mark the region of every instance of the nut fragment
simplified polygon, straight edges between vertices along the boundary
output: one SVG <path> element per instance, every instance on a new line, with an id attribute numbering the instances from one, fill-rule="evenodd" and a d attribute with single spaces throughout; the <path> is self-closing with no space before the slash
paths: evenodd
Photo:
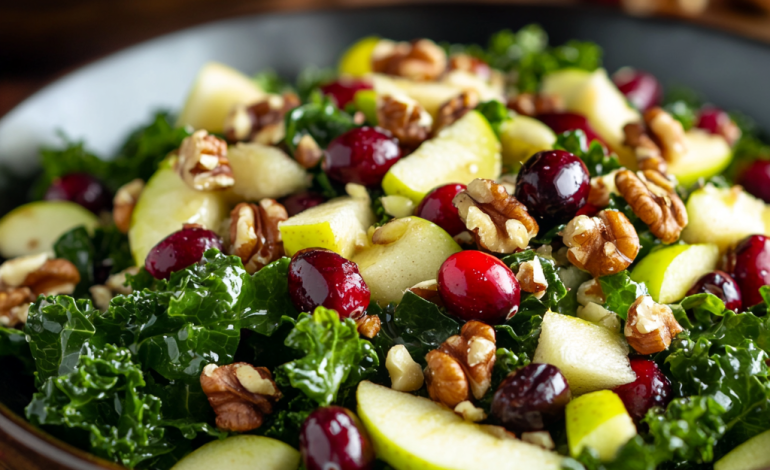
<path id="1" fill-rule="evenodd" d="M 458 404 L 470 398 L 469 384 L 463 369 L 458 361 L 451 356 L 438 350 L 434 350 L 429 352 L 426 356 L 427 367 L 424 372 L 425 381 L 431 399 L 453 408 Z"/>
<path id="2" fill-rule="evenodd" d="M 399 76 L 414 80 L 420 80 L 431 81 L 437 79 L 447 69 L 447 57 L 443 49 L 430 40 L 426 39 L 418 39 L 410 43 L 406 42 L 395 42 L 381 39 L 372 52 L 372 70 L 376 73 L 380 73 Z"/>
<path id="3" fill-rule="evenodd" d="M 5 287 L 0 289 L 0 325 L 11 328 L 21 323 L 26 323 L 26 316 L 30 303 L 34 301 L 35 297 L 30 289 L 26 287 Z"/>
<path id="4" fill-rule="evenodd" d="M 379 126 L 388 131 L 399 140 L 399 144 L 406 148 L 413 149 L 417 147 L 429 137 L 433 120 L 420 104 L 406 97 L 386 95 L 378 99 L 377 114 Z"/>
<path id="5" fill-rule="evenodd" d="M 6 261 L 0 265 L 0 285 L 11 287 L 18 287 L 24 285 L 24 282 L 28 275 L 38 270 L 45 264 L 48 259 L 48 255 L 44 253 L 40 254 L 18 257 Z"/>
<path id="6" fill-rule="evenodd" d="M 461 53 L 452 55 L 449 61 L 449 71 L 459 70 L 473 74 L 485 81 L 491 79 L 492 75 L 492 70 L 486 62 L 470 55 Z"/>
<path id="7" fill-rule="evenodd" d="M 629 309 L 624 334 L 629 344 L 639 353 L 643 355 L 653 354 L 667 349 L 675 336 L 683 330 L 680 324 L 676 321 L 670 308 L 666 305 L 655 303 L 650 296 L 645 295 L 637 298 Z"/>
<path id="8" fill-rule="evenodd" d="M 365 315 L 360 318 L 356 319 L 357 329 L 358 333 L 362 336 L 371 339 L 375 337 L 379 333 L 381 326 L 381 322 L 380 318 L 376 315 Z"/>
<path id="9" fill-rule="evenodd" d="M 437 282 L 434 278 L 433 280 L 424 281 L 415 285 L 407 290 L 422 298 L 442 307 L 443 307 L 443 302 L 438 292 L 438 287 Z"/>
<path id="10" fill-rule="evenodd" d="M 439 108 L 434 127 L 434 132 L 437 132 L 458 120 L 468 112 L 474 109 L 479 103 L 479 96 L 477 92 L 473 90 L 467 90 L 459 95 L 450 99 Z"/>
<path id="11" fill-rule="evenodd" d="M 176 169 L 185 183 L 192 188 L 199 191 L 210 191 L 230 188 L 234 183 L 233 173 L 227 158 L 227 145 L 225 141 L 213 135 L 209 135 L 206 130 L 198 130 L 183 140 L 178 152 L 178 159 L 176 163 Z"/>
<path id="12" fill-rule="evenodd" d="M 535 297 L 539 299 L 543 297 L 548 287 L 548 283 L 545 277 L 542 266 L 538 257 L 536 256 L 533 260 L 522 263 L 519 267 L 516 277 L 520 284 L 522 290 L 534 294 Z"/>
<path id="13" fill-rule="evenodd" d="M 566 109 L 563 100 L 558 95 L 552 95 L 525 93 L 521 93 L 509 99 L 507 103 L 507 107 L 522 115 L 529 116 L 536 116 L 542 114 L 562 112 Z"/>
<path id="14" fill-rule="evenodd" d="M 296 147 L 294 154 L 295 159 L 303 168 L 308 169 L 314 168 L 316 166 L 323 156 L 323 151 L 312 136 L 308 134 L 301 137 Z"/>
<path id="15" fill-rule="evenodd" d="M 28 287 L 35 296 L 42 295 L 71 294 L 80 280 L 80 274 L 76 267 L 66 259 L 48 259 L 47 254 L 39 254 L 16 258 L 5 262 L 0 267 L 0 285 L 6 287 Z"/>
<path id="16" fill-rule="evenodd" d="M 145 185 L 143 180 L 137 178 L 118 189 L 113 201 L 113 219 L 116 226 L 122 233 L 127 233 L 129 229 L 131 218 L 134 208 Z"/>
<path id="17" fill-rule="evenodd" d="M 287 93 L 283 95 L 270 95 L 266 98 L 250 105 L 237 104 L 226 118 L 224 125 L 224 134 L 229 143 L 244 142 L 254 142 L 266 145 L 274 145 L 283 140 L 285 133 L 284 115 L 290 110 L 300 105 L 299 97 L 292 93 Z"/>
<path id="18" fill-rule="evenodd" d="M 599 208 L 606 208 L 609 204 L 611 194 L 617 194 L 617 190 L 615 186 L 615 176 L 618 170 L 616 170 L 604 175 L 591 178 L 591 184 L 587 203 Z"/>
<path id="19" fill-rule="evenodd" d="M 644 113 L 644 119 L 648 129 L 660 149 L 662 157 L 669 163 L 674 162 L 687 153 L 687 147 L 685 139 L 685 132 L 681 123 L 672 117 L 670 114 L 659 107 L 653 107 Z"/>
<path id="20" fill-rule="evenodd" d="M 200 378 L 201 386 L 217 416 L 216 424 L 220 429 L 233 432 L 244 432 L 259 428 L 263 424 L 264 416 L 273 412 L 273 406 L 282 396 L 268 369 L 261 367 L 255 367 L 246 363 L 241 362 L 223 366 L 210 364 L 203 368 Z"/>
<path id="21" fill-rule="evenodd" d="M 230 236 L 231 244 L 229 253 L 240 257 L 247 272 L 251 274 L 261 269 L 268 264 L 278 259 L 284 255 L 282 239 L 278 226 L 279 222 L 289 219 L 285 208 L 279 203 L 272 199 L 264 198 L 257 204 L 241 203 L 236 206 L 231 213 Z"/>
<path id="22" fill-rule="evenodd" d="M 411 392 L 421 388 L 424 381 L 423 371 L 419 364 L 414 361 L 404 345 L 395 345 L 388 352 L 385 365 L 391 379 L 391 388 L 398 391 Z"/>
<path id="23" fill-rule="evenodd" d="M 537 234 L 539 229 L 537 222 L 527 213 L 527 208 L 514 197 L 509 194 L 502 185 L 486 179 L 476 179 L 469 183 L 466 189 L 455 196 L 453 203 L 458 210 L 460 217 L 467 227 L 474 235 L 479 246 L 490 251 L 498 253 L 511 253 L 516 250 L 525 248 L 529 245 L 529 240 Z"/>
<path id="24" fill-rule="evenodd" d="M 537 431 L 533 432 L 526 432 L 522 433 L 521 438 L 522 441 L 535 445 L 547 450 L 551 450 L 555 449 L 555 444 L 549 432 L 547 431 Z"/>
<path id="25" fill-rule="evenodd" d="M 567 255 L 570 262 L 578 268 L 589 272 L 594 277 L 618 273 L 624 270 L 633 262 L 640 248 L 639 238 L 634 227 L 625 215 L 619 211 L 603 210 L 593 218 L 583 215 L 577 216 L 570 221 L 562 232 L 563 241 L 569 248 Z"/>
<path id="26" fill-rule="evenodd" d="M 661 173 L 651 170 L 647 170 L 634 173 L 628 170 L 622 170 L 617 173 L 615 180 L 618 191 L 632 208 L 634 212 L 650 229 L 653 234 L 667 244 L 675 242 L 688 221 L 686 209 L 670 181 Z"/>
<path id="27" fill-rule="evenodd" d="M 132 293 L 132 288 L 126 285 L 127 278 L 127 274 L 136 275 L 139 271 L 139 267 L 130 267 L 121 272 L 109 276 L 104 285 L 95 285 L 90 287 L 89 290 L 95 306 L 102 311 L 106 311 L 112 299 L 117 295 L 128 295 Z"/>
<path id="28" fill-rule="evenodd" d="M 624 145 L 631 147 L 634 151 L 639 169 L 644 170 L 655 170 L 665 174 L 668 167 L 666 161 L 663 157 L 660 149 L 647 132 L 644 126 L 640 123 L 634 122 L 625 125 L 623 129 L 625 137 Z"/>
<path id="29" fill-rule="evenodd" d="M 578 303 L 583 306 L 587 305 L 592 302 L 601 305 L 605 303 L 605 297 L 600 284 L 598 280 L 594 278 L 581 284 L 578 288 L 576 298 Z"/>
<path id="30" fill-rule="evenodd" d="M 467 400 L 460 403 L 454 408 L 454 412 L 462 417 L 466 421 L 475 422 L 479 422 L 484 420 L 488 417 L 482 408 L 475 407 L 471 401 Z"/>

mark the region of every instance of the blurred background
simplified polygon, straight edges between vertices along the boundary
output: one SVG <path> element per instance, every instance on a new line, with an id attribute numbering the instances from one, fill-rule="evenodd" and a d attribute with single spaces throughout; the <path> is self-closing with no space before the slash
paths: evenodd
<path id="1" fill-rule="evenodd" d="M 0 117 L 44 85 L 79 66 L 141 41 L 190 26 L 224 18 L 257 13 L 415 3 L 407 0 L 111 0 L 1 0 L 0 5 Z M 621 8 L 634 15 L 658 15 L 696 22 L 757 39 L 770 42 L 770 0 L 492 0 L 485 3 L 518 3 L 585 4 L 587 8 Z M 418 3 L 441 3 L 447 1 L 423 0 Z"/>

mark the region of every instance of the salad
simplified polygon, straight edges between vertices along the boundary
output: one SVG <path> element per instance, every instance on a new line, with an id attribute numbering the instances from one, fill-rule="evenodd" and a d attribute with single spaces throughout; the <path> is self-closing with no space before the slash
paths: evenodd
<path id="1" fill-rule="evenodd" d="M 27 203 L 0 219 L 0 356 L 21 366 L 35 391 L 24 411 L 29 422 L 97 456 L 136 469 L 488 469 L 757 469 L 770 466 L 770 251 L 770 148 L 748 117 L 721 110 L 687 88 L 664 89 L 653 75 L 627 67 L 608 75 L 597 43 L 574 41 L 554 47 L 539 26 L 493 34 L 487 47 L 367 37 L 350 46 L 335 69 L 307 68 L 293 85 L 269 70 L 250 77 L 219 63 L 204 65 L 179 113 L 162 113 L 130 135 L 117 155 L 102 160 L 76 140 L 41 152 L 42 171 Z"/>

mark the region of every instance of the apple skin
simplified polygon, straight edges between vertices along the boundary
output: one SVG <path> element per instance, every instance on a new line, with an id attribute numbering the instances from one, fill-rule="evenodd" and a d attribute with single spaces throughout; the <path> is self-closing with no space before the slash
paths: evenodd
<path id="1" fill-rule="evenodd" d="M 374 36 L 369 36 L 359 40 L 347 49 L 340 59 L 338 66 L 339 75 L 346 75 L 352 77 L 362 77 L 372 73 L 371 58 L 374 50 L 381 38 Z"/>
<path id="2" fill-rule="evenodd" d="M 252 470 L 256 468 L 263 470 L 296 470 L 300 463 L 300 453 L 289 445 L 275 439 L 262 436 L 246 435 L 238 435 L 229 437 L 223 440 L 215 440 L 203 445 L 182 459 L 173 466 L 171 470 L 210 470 L 224 467 L 228 470 Z"/>
<path id="3" fill-rule="evenodd" d="M 677 160 L 670 163 L 668 168 L 670 173 L 677 177 L 679 183 L 686 186 L 690 186 L 697 182 L 699 178 L 707 179 L 724 171 L 732 160 L 732 149 L 726 140 L 720 135 L 712 134 L 700 129 L 692 129 L 685 134 L 685 141 L 687 148 L 687 152 Z"/>
<path id="4" fill-rule="evenodd" d="M 519 115 L 503 123 L 500 130 L 500 138 L 502 146 L 502 156 L 504 164 L 516 169 L 533 155 L 538 152 L 552 149 L 557 137 L 550 128 L 536 119 L 527 116 Z"/>
<path id="5" fill-rule="evenodd" d="M 242 199 L 257 201 L 264 198 L 277 199 L 300 191 L 309 187 L 311 180 L 308 174 L 300 164 L 279 148 L 255 143 L 239 143 L 229 148 L 228 156 L 235 181 L 231 191 Z"/>
<path id="6" fill-rule="evenodd" d="M 770 434 L 770 429 L 753 437 L 735 448 L 715 463 L 714 470 L 755 470 L 764 469 L 770 466 Z"/>
<path id="7" fill-rule="evenodd" d="M 654 252 L 642 259 L 634 268 L 631 274 L 632 280 L 645 283 L 651 296 L 656 302 L 668 304 L 681 300 L 700 277 L 716 269 L 719 257 L 719 248 L 713 244 L 697 244 L 695 245 L 673 245 Z"/>
<path id="8" fill-rule="evenodd" d="M 590 447 L 597 451 L 602 461 L 612 461 L 621 447 L 637 434 L 636 427 L 619 396 L 610 390 L 602 390 L 583 395 L 575 399 L 567 405 L 565 412 L 567 437 L 570 453 L 573 457 L 577 457 L 582 451 L 584 447 Z"/>

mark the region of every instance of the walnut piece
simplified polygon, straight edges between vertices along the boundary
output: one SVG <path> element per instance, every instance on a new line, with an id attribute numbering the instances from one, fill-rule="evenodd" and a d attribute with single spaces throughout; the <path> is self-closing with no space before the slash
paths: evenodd
<path id="1" fill-rule="evenodd" d="M 89 291 L 92 297 L 94 304 L 99 310 L 103 311 L 107 310 L 112 299 L 117 295 L 128 295 L 132 293 L 132 288 L 126 285 L 127 278 L 127 274 L 136 275 L 139 271 L 139 267 L 130 267 L 121 272 L 109 276 L 104 285 L 95 285 L 90 287 Z"/>
<path id="2" fill-rule="evenodd" d="M 20 324 L 26 323 L 27 312 L 31 302 L 35 301 L 35 297 L 32 292 L 28 287 L 2 287 L 0 290 L 0 326 L 12 328 Z"/>
<path id="3" fill-rule="evenodd" d="M 226 118 L 224 125 L 224 133 L 228 142 L 232 144 L 238 142 L 254 142 L 266 145 L 274 145 L 282 141 L 285 136 L 285 130 L 284 117 L 286 113 L 300 105 L 300 99 L 294 93 L 286 93 L 282 95 L 270 95 L 266 98 L 250 105 L 237 104 Z"/>
<path id="4" fill-rule="evenodd" d="M 670 181 L 662 174 L 653 170 L 647 170 L 634 173 L 629 170 L 621 170 L 616 174 L 615 183 L 618 191 L 632 208 L 634 212 L 650 229 L 653 234 L 667 244 L 675 242 L 686 225 L 688 221 L 686 209 Z"/>
<path id="5" fill-rule="evenodd" d="M 117 228 L 124 234 L 128 232 L 134 208 L 145 185 L 144 181 L 138 178 L 120 187 L 113 200 L 113 220 Z"/>
<path id="6" fill-rule="evenodd" d="M 563 112 L 566 108 L 561 97 L 554 95 L 535 94 L 529 93 L 521 93 L 509 99 L 506 106 L 519 114 L 532 117 L 542 114 Z"/>
<path id="7" fill-rule="evenodd" d="M 385 365 L 391 380 L 391 388 L 394 390 L 408 392 L 415 391 L 421 388 L 424 382 L 424 376 L 421 366 L 415 362 L 404 345 L 395 345 L 388 352 Z"/>
<path id="8" fill-rule="evenodd" d="M 12 259 L 5 262 L 0 266 L 0 285 L 7 287 L 28 287 L 35 296 L 42 295 L 73 294 L 76 285 L 80 282 L 80 273 L 72 263 L 64 259 L 48 259 L 47 254 L 38 254 Z"/>
<path id="9" fill-rule="evenodd" d="M 301 137 L 296 147 L 294 154 L 295 159 L 303 168 L 308 169 L 315 168 L 323 156 L 323 151 L 312 136 L 308 134 Z"/>
<path id="10" fill-rule="evenodd" d="M 461 402 L 468 400 L 470 396 L 469 384 L 462 367 L 458 361 L 451 356 L 438 350 L 432 350 L 426 356 L 427 367 L 424 372 L 424 376 L 430 398 L 434 401 L 441 403 L 452 408 Z"/>
<path id="11" fill-rule="evenodd" d="M 278 224 L 288 219 L 288 215 L 284 206 L 272 199 L 264 198 L 258 204 L 246 203 L 240 203 L 231 211 L 230 236 L 231 245 L 229 252 L 241 258 L 247 272 L 252 274 L 261 269 L 268 264 L 284 256 L 283 244 Z"/>
<path id="12" fill-rule="evenodd" d="M 370 339 L 374 338 L 379 332 L 381 328 L 381 322 L 380 318 L 376 315 L 364 315 L 356 320 L 357 330 L 360 336 Z"/>
<path id="13" fill-rule="evenodd" d="M 460 217 L 470 232 L 474 234 L 476 241 L 480 247 L 496 253 L 511 253 L 518 249 L 523 249 L 527 247 L 531 238 L 538 234 L 539 227 L 534 218 L 528 214 L 527 208 L 514 197 L 509 194 L 502 185 L 487 179 L 476 179 L 467 185 L 467 189 L 461 192 L 453 199 L 453 203 L 458 210 Z"/>
<path id="14" fill-rule="evenodd" d="M 653 354 L 667 349 L 675 336 L 683 330 L 680 324 L 676 321 L 670 308 L 666 305 L 655 303 L 650 296 L 645 295 L 637 298 L 629 309 L 624 334 L 629 344 L 639 353 L 643 355 Z"/>
<path id="15" fill-rule="evenodd" d="M 548 283 L 545 277 L 539 258 L 536 256 L 533 260 L 522 263 L 519 267 L 516 277 L 520 284 L 522 290 L 534 294 L 535 297 L 539 299 L 543 297 L 548 287 Z"/>
<path id="16" fill-rule="evenodd" d="M 423 281 L 408 289 L 407 290 L 424 299 L 442 307 L 444 306 L 443 302 L 438 292 L 438 287 L 437 282 L 434 278 L 433 280 Z"/>
<path id="17" fill-rule="evenodd" d="M 227 156 L 227 145 L 225 141 L 213 135 L 209 135 L 206 130 L 198 130 L 183 140 L 178 152 L 178 159 L 176 163 L 176 169 L 185 183 L 192 188 L 199 191 L 209 191 L 225 189 L 233 186 L 234 182 L 233 174 Z"/>
<path id="18" fill-rule="evenodd" d="M 579 304 L 583 306 L 587 305 L 590 303 L 596 303 L 600 305 L 604 304 L 606 300 L 600 284 L 598 280 L 594 278 L 581 284 L 578 288 L 576 299 Z"/>
<path id="19" fill-rule="evenodd" d="M 672 117 L 670 114 L 659 107 L 654 107 L 644 112 L 644 119 L 650 133 L 660 149 L 662 157 L 669 163 L 676 161 L 687 153 L 687 147 L 685 139 L 685 132 L 681 123 Z"/>
<path id="20" fill-rule="evenodd" d="M 431 117 L 420 104 L 406 97 L 386 95 L 378 99 L 377 114 L 379 126 L 388 131 L 399 140 L 400 145 L 409 149 L 417 148 L 421 143 L 429 138 L 433 121 Z"/>
<path id="21" fill-rule="evenodd" d="M 473 422 L 479 422 L 485 420 L 487 416 L 483 409 L 478 407 L 474 406 L 472 402 L 467 400 L 460 403 L 454 408 L 454 412 L 460 416 L 466 421 Z"/>
<path id="22" fill-rule="evenodd" d="M 246 432 L 258 428 L 262 425 L 265 415 L 272 413 L 274 405 L 282 396 L 268 369 L 261 367 L 255 367 L 247 363 L 240 362 L 222 366 L 210 364 L 203 368 L 200 378 L 201 386 L 217 416 L 215 425 L 223 430 L 233 432 Z"/>
<path id="23" fill-rule="evenodd" d="M 467 72 L 477 76 L 483 80 L 487 81 L 492 78 L 492 69 L 485 61 L 467 54 L 453 54 L 449 60 L 449 70 L 452 71 L 457 70 Z"/>
<path id="24" fill-rule="evenodd" d="M 616 170 L 604 175 L 591 178 L 591 183 L 588 199 L 588 203 L 598 208 L 606 208 L 609 204 L 611 194 L 617 194 L 617 190 L 615 186 L 615 176 L 618 170 Z"/>
<path id="25" fill-rule="evenodd" d="M 443 49 L 429 39 L 419 39 L 411 42 L 395 42 L 387 40 L 381 40 L 375 47 L 372 53 L 372 70 L 377 73 L 400 76 L 413 80 L 429 81 L 436 80 L 447 69 L 447 56 Z"/>
<path id="26" fill-rule="evenodd" d="M 521 438 L 522 441 L 535 445 L 547 450 L 551 450 L 555 449 L 555 444 L 549 432 L 547 431 L 536 431 L 532 432 L 526 432 L 522 433 Z"/>
<path id="27" fill-rule="evenodd" d="M 450 99 L 439 108 L 434 127 L 434 133 L 450 125 L 458 120 L 468 112 L 476 108 L 480 100 L 478 93 L 473 90 L 467 90 L 459 95 Z"/>
<path id="28" fill-rule="evenodd" d="M 587 271 L 595 277 L 618 273 L 627 268 L 634 260 L 640 248 L 639 238 L 634 227 L 625 215 L 619 211 L 605 210 L 593 217 L 582 215 L 573 218 L 564 229 L 562 233 L 564 243 L 569 249 L 567 255 L 570 262 L 580 269 Z"/>
<path id="29" fill-rule="evenodd" d="M 624 145 L 631 147 L 634 151 L 639 169 L 644 170 L 655 170 L 664 174 L 667 173 L 668 167 L 666 161 L 663 157 L 660 149 L 647 132 L 642 123 L 634 122 L 625 125 L 623 129 L 625 137 Z"/>

